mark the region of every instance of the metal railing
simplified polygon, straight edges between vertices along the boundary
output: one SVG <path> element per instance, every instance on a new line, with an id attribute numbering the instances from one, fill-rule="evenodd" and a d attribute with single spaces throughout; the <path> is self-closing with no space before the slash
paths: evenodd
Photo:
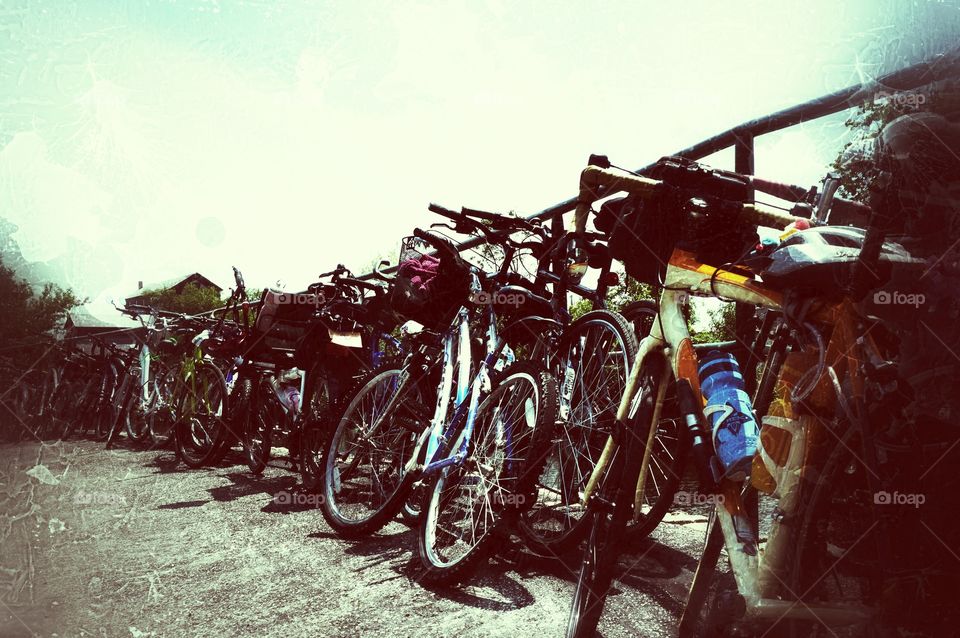
<path id="1" fill-rule="evenodd" d="M 694 160 L 698 160 L 730 147 L 735 147 L 735 172 L 752 175 L 754 171 L 754 142 L 757 137 L 857 107 L 875 99 L 881 91 L 892 94 L 913 90 L 951 77 L 960 79 L 960 47 L 949 52 L 880 77 L 873 81 L 854 85 L 809 101 L 742 124 L 673 154 Z M 562 227 L 564 216 L 576 207 L 576 196 L 553 205 L 527 217 L 527 219 L 550 220 L 558 232 Z M 461 252 L 484 244 L 483 238 L 472 238 L 456 245 Z M 649 164 L 637 170 L 640 174 L 650 170 L 655 164 Z M 360 279 L 369 279 L 375 276 L 373 272 L 361 275 Z M 389 274 L 396 269 L 395 265 L 382 271 Z"/>

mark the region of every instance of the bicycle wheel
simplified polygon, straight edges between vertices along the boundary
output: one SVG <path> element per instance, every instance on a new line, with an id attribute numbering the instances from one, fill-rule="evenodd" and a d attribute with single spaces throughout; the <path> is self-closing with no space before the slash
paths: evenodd
<path id="1" fill-rule="evenodd" d="M 66 383 L 61 384 L 55 397 L 53 410 L 54 418 L 61 423 L 60 438 L 65 439 L 75 432 L 82 431 L 82 424 L 87 419 L 86 415 L 95 401 L 94 397 L 97 380 L 91 376 L 73 379 Z"/>
<path id="2" fill-rule="evenodd" d="M 255 381 L 245 377 L 240 382 L 238 390 L 240 394 L 238 398 L 242 411 L 239 423 L 241 427 L 242 445 L 248 467 L 253 474 L 258 475 L 262 473 L 270 459 L 272 440 L 272 420 L 268 413 L 267 398 L 266 393 L 270 390 L 265 385 L 265 380 L 261 379 Z"/>
<path id="3" fill-rule="evenodd" d="M 172 440 L 174 428 L 177 418 L 177 407 L 175 401 L 179 394 L 178 386 L 182 382 L 178 379 L 180 372 L 178 368 L 170 368 L 158 380 L 156 386 L 150 395 L 150 401 L 145 410 L 145 416 L 149 438 L 153 447 L 164 447 Z"/>
<path id="4" fill-rule="evenodd" d="M 537 482 L 536 501 L 523 518 L 520 528 L 528 545 L 536 554 L 555 555 L 570 550 L 580 542 L 588 530 L 584 520 L 585 509 L 582 505 L 582 493 L 604 446 L 622 396 L 628 375 L 637 353 L 637 341 L 633 329 L 620 314 L 598 309 L 584 315 L 565 330 L 560 345 L 561 423 L 555 428 L 552 446 Z"/>
<path id="5" fill-rule="evenodd" d="M 93 431 L 96 441 L 105 441 L 110 432 L 117 415 L 117 410 L 114 404 L 114 396 L 118 389 L 118 372 L 114 366 L 110 365 L 101 378 L 100 393 L 93 421 Z"/>
<path id="6" fill-rule="evenodd" d="M 41 386 L 38 393 L 37 417 L 39 421 L 38 436 L 42 438 L 49 438 L 56 435 L 58 429 L 52 415 L 53 404 L 56 393 L 62 379 L 63 369 L 58 367 L 52 367 L 43 374 Z"/>
<path id="7" fill-rule="evenodd" d="M 106 439 L 106 449 L 110 449 L 112 446 L 121 429 L 128 430 L 129 426 L 130 411 L 132 410 L 136 399 L 136 393 L 139 385 L 138 380 L 130 376 L 126 376 L 124 380 L 115 394 L 114 401 L 114 415 L 109 433 Z M 136 373 L 139 377 L 139 368 Z"/>
<path id="8" fill-rule="evenodd" d="M 353 391 L 346 392 L 333 412 L 335 416 L 323 449 L 321 483 L 321 513 L 334 531 L 345 537 L 355 537 L 375 532 L 388 523 L 401 509 L 413 484 L 413 474 L 405 471 L 418 437 L 430 423 L 419 386 L 423 376 L 408 374 L 399 364 L 393 363 L 377 368 L 361 379 Z"/>
<path id="9" fill-rule="evenodd" d="M 615 451 L 608 470 L 589 504 L 590 533 L 583 554 L 580 571 L 568 621 L 566 638 L 586 638 L 594 636 L 615 574 L 618 559 L 622 549 L 627 526 L 633 517 L 637 481 L 642 463 L 648 434 L 653 421 L 654 405 L 660 379 L 660 364 L 646 365 L 641 377 L 636 420 L 623 432 L 614 436 L 622 441 Z"/>
<path id="10" fill-rule="evenodd" d="M 312 375 L 311 388 L 309 392 L 306 408 L 308 412 L 299 439 L 299 461 L 303 487 L 311 493 L 319 490 L 323 470 L 322 461 L 324 437 L 324 433 L 329 425 L 331 401 L 331 388 L 328 379 L 319 371 L 315 371 Z"/>
<path id="11" fill-rule="evenodd" d="M 516 515 L 531 505 L 536 483 L 544 462 L 556 414 L 556 381 L 545 368 L 531 362 L 519 361 L 505 369 L 491 392 L 478 406 L 465 460 L 438 471 L 427 484 L 419 528 L 419 554 L 425 570 L 423 579 L 436 583 L 460 582 L 482 564 L 504 536 L 503 523 L 512 523 Z M 460 449 L 466 435 L 465 420 L 446 446 L 441 446 L 440 453 L 446 456 Z"/>
<path id="12" fill-rule="evenodd" d="M 178 386 L 180 392 L 174 403 L 178 408 L 177 420 L 174 433 L 177 454 L 190 468 L 198 468 L 210 463 L 217 452 L 227 429 L 224 411 L 227 392 L 226 382 L 222 373 L 216 366 L 206 360 L 196 365 L 192 378 Z"/>
<path id="13" fill-rule="evenodd" d="M 141 443 L 149 437 L 149 425 L 147 417 L 149 407 L 152 401 L 156 388 L 155 378 L 162 378 L 164 373 L 157 363 L 153 363 L 154 369 L 150 371 L 150 378 L 144 386 L 141 371 L 138 367 L 133 374 L 133 396 L 125 417 L 125 427 L 127 435 L 132 442 Z"/>

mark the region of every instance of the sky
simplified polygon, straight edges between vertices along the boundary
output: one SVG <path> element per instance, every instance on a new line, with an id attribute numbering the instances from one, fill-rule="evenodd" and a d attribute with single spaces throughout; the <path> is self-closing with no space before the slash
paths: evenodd
<path id="1" fill-rule="evenodd" d="M 960 41 L 958 2 L 891 0 L 780 2 L 603 2 L 486 0 L 438 2 L 297 2 L 189 0 L 23 2 L 0 0 L 0 216 L 18 226 L 13 236 L 27 261 L 47 262 L 58 281 L 101 304 L 128 296 L 138 285 L 198 271 L 227 288 L 233 264 L 244 272 L 248 285 L 300 289 L 340 262 L 359 272 L 379 256 L 395 258 L 401 236 L 432 220 L 428 202 L 531 214 L 575 194 L 579 173 L 590 153 L 606 153 L 617 165 L 638 167 L 755 117 L 861 82 Z M 756 169 L 761 176 L 808 185 L 820 181 L 846 137 L 843 114 L 758 139 Z M 711 158 L 717 167 L 732 168 L 732 152 Z"/>

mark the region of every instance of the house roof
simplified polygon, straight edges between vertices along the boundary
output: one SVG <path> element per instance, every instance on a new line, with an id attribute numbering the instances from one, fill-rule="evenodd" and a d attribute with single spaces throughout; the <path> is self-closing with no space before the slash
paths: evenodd
<path id="1" fill-rule="evenodd" d="M 223 288 L 206 277 L 199 273 L 195 272 L 189 274 L 171 278 L 157 282 L 149 283 L 144 284 L 143 288 L 132 293 L 129 298 L 137 297 L 147 291 L 153 291 L 164 290 L 174 288 L 187 280 L 196 279 L 203 285 L 214 288 L 219 292 L 222 292 Z"/>
<path id="2" fill-rule="evenodd" d="M 65 322 L 77 328 L 93 328 L 118 329 L 141 328 L 142 324 L 137 320 L 122 314 L 111 308 L 95 308 L 88 304 L 83 306 L 79 306 L 69 311 Z"/>

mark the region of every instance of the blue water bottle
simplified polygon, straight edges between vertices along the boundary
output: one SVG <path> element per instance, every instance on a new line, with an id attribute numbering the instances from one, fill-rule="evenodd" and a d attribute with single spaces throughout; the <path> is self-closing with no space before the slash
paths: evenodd
<path id="1" fill-rule="evenodd" d="M 722 468 L 721 475 L 735 481 L 742 481 L 748 478 L 759 439 L 759 430 L 749 395 L 745 392 L 743 378 L 736 360 L 731 354 L 713 349 L 702 358 L 699 367 L 701 390 L 706 401 L 704 414 L 711 428 L 715 452 Z"/>

